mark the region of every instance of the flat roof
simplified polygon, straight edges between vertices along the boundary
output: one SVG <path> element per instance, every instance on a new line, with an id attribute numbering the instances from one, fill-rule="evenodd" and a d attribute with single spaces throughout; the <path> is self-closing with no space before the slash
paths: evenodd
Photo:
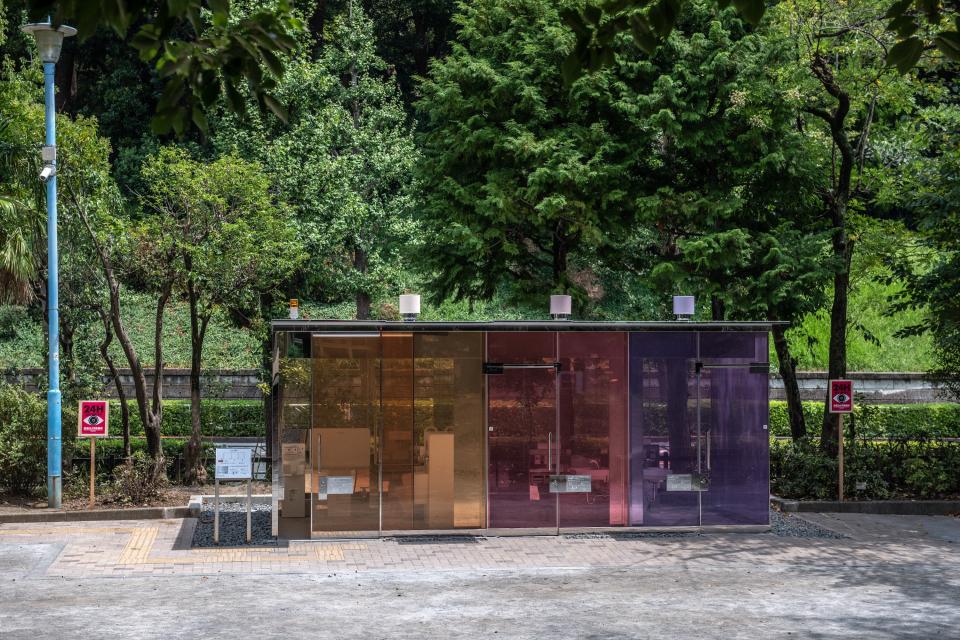
<path id="1" fill-rule="evenodd" d="M 717 321 L 591 321 L 551 320 L 517 321 L 416 321 L 412 322 L 396 321 L 354 320 L 303 320 L 277 319 L 270 322 L 272 331 L 328 332 L 337 333 L 386 331 L 411 332 L 474 331 L 769 331 L 774 326 L 788 326 L 789 322 L 775 321 L 747 321 L 735 322 Z"/>

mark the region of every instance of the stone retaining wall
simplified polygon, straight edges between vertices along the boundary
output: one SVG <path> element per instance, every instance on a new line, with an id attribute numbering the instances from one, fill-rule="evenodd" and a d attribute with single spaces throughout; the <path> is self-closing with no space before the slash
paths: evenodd
<path id="1" fill-rule="evenodd" d="M 933 383 L 926 379 L 923 373 L 905 372 L 867 372 L 863 373 L 852 373 L 848 377 L 854 381 L 855 394 L 858 400 L 882 404 L 922 403 L 944 402 L 949 400 Z M 201 385 L 204 398 L 239 399 L 261 399 L 259 370 L 253 369 L 211 370 L 204 373 Z M 164 376 L 164 397 L 168 399 L 189 399 L 189 369 L 166 369 Z M 822 400 L 826 394 L 827 382 L 826 372 L 798 372 L 798 381 L 803 400 Z M 7 381 L 22 384 L 29 390 L 36 390 L 39 382 L 45 380 L 45 369 L 23 369 L 16 371 L 8 371 L 3 375 Z M 784 400 L 782 379 L 772 372 L 770 378 L 770 399 Z M 128 396 L 132 398 L 134 393 L 130 370 L 122 369 L 121 374 Z M 115 393 L 112 381 L 105 375 L 106 393 L 112 397 Z M 147 374 L 148 386 L 152 387 L 152 371 Z"/>

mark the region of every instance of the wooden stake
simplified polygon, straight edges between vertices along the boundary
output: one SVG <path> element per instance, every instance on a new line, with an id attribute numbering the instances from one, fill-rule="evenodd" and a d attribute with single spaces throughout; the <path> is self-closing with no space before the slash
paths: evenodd
<path id="1" fill-rule="evenodd" d="M 843 431 L 844 427 L 843 413 L 838 413 L 838 437 L 839 441 L 838 456 L 838 493 L 840 502 L 844 502 L 844 435 Z"/>
<path id="2" fill-rule="evenodd" d="M 95 458 L 96 438 L 91 436 L 90 441 L 90 475 L 89 498 L 89 509 L 93 509 L 95 505 L 95 477 L 96 473 L 95 468 Z"/>

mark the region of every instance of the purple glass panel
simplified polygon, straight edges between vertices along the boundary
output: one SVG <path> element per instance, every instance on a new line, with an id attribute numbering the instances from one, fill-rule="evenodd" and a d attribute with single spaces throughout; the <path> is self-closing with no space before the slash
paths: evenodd
<path id="1" fill-rule="evenodd" d="M 701 360 L 708 363 L 714 360 L 721 360 L 725 363 L 732 363 L 769 362 L 769 355 L 767 337 L 766 332 L 701 332 L 699 354 Z"/>
<path id="2" fill-rule="evenodd" d="M 698 491 L 693 490 L 697 468 L 695 432 L 696 426 L 696 381 L 694 366 L 697 351 L 696 334 L 691 332 L 673 332 L 651 333 L 639 332 L 630 334 L 630 420 L 631 478 L 629 520 L 630 525 L 663 526 L 698 525 L 699 521 Z"/>
<path id="3" fill-rule="evenodd" d="M 702 495 L 702 525 L 751 524 L 763 525 L 769 522 L 769 433 L 766 427 L 768 423 L 768 375 L 761 371 L 752 372 L 749 366 L 735 366 L 743 362 L 745 351 L 736 349 L 749 341 L 753 351 L 748 360 L 764 363 L 767 359 L 767 337 L 765 333 L 738 334 L 741 342 L 717 340 L 707 334 L 701 334 L 701 350 L 709 341 L 712 359 L 706 360 L 701 375 L 701 430 L 705 434 L 706 448 L 702 453 L 704 465 L 709 476 L 709 487 Z M 727 347 L 730 357 L 725 357 L 720 347 Z"/>
<path id="4" fill-rule="evenodd" d="M 557 449 L 556 430 L 556 373 L 553 367 L 539 368 L 505 369 L 503 373 L 487 375 L 488 403 L 488 488 L 489 528 L 535 528 L 557 526 L 556 495 L 549 492 L 550 463 L 556 464 Z M 488 334 L 487 362 L 544 364 L 555 362 L 556 333 L 551 332 L 492 332 Z"/>
<path id="5" fill-rule="evenodd" d="M 622 332 L 559 333 L 560 388 L 559 435 L 559 472 L 564 475 L 590 476 L 591 492 L 559 494 L 559 526 L 609 526 L 626 524 L 626 485 L 627 467 L 626 432 L 627 378 L 626 374 L 627 334 Z"/>

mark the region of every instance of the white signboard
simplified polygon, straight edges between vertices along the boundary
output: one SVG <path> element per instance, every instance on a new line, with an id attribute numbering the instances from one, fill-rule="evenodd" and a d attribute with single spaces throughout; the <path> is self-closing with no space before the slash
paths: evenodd
<path id="1" fill-rule="evenodd" d="M 666 491 L 694 491 L 693 478 L 691 474 L 671 474 L 666 477 Z"/>
<path id="2" fill-rule="evenodd" d="M 252 479 L 252 449 L 246 448 L 216 448 L 215 476 L 217 480 L 247 480 Z"/>

